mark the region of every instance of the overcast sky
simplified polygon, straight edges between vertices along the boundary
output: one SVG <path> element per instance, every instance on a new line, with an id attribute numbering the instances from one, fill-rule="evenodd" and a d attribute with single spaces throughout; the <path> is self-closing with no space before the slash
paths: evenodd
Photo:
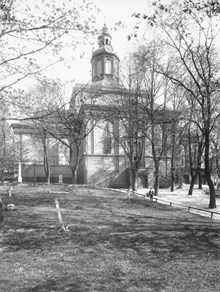
<path id="1" fill-rule="evenodd" d="M 104 23 L 106 24 L 112 37 L 112 45 L 114 50 L 118 55 L 122 59 L 125 54 L 129 49 L 130 46 L 132 46 L 131 42 L 128 42 L 127 37 L 129 33 L 132 29 L 136 23 L 136 19 L 130 16 L 135 12 L 144 12 L 146 4 L 150 0 L 87 0 L 94 3 L 101 10 L 98 14 L 96 20 L 96 27 L 100 29 L 100 33 Z M 88 47 L 84 46 L 76 51 L 71 51 L 71 52 L 75 58 L 75 61 L 70 61 L 69 68 L 65 68 L 62 64 L 57 65 L 55 70 L 51 70 L 48 74 L 49 74 L 49 78 L 58 78 L 65 82 L 71 81 L 67 89 L 67 95 L 68 95 L 74 83 L 86 83 L 91 81 L 91 64 L 90 62 L 93 49 L 96 49 L 98 46 L 97 39 L 97 35 L 94 40 L 94 46 L 87 45 Z M 116 31 L 114 31 L 115 24 L 119 22 L 120 21 L 124 24 L 123 28 L 120 28 Z M 82 49 L 85 53 L 82 59 L 79 58 L 82 52 Z"/>
<path id="2" fill-rule="evenodd" d="M 146 5 L 147 0 L 89 0 L 98 6 L 101 10 L 97 17 L 97 27 L 102 28 L 105 22 L 112 37 L 112 44 L 115 52 L 122 58 L 125 53 L 129 48 L 130 43 L 127 42 L 127 37 L 132 28 L 135 25 L 136 19 L 131 17 L 132 13 L 140 11 L 143 12 Z M 79 83 L 88 81 L 91 77 L 91 67 L 90 60 L 93 48 L 94 47 L 89 47 L 87 53 L 84 58 L 80 60 L 76 60 L 75 65 L 78 69 L 73 74 L 74 79 Z M 124 28 L 118 29 L 118 31 L 112 30 L 119 21 L 120 21 L 124 24 Z M 98 45 L 95 38 L 95 43 L 94 50 Z"/>
<path id="3" fill-rule="evenodd" d="M 143 7 L 144 9 L 148 0 L 92 0 L 92 2 L 96 4 L 102 10 L 98 19 L 102 24 L 105 18 L 107 24 L 111 26 L 113 26 L 115 22 L 117 22 L 120 20 L 124 22 L 125 24 L 129 25 L 129 24 L 131 20 L 130 18 L 132 14 L 136 11 L 143 11 Z"/>

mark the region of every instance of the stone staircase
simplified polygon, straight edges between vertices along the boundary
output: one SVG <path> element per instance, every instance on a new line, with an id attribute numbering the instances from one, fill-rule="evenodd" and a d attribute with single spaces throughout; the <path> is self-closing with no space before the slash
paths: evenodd
<path id="1" fill-rule="evenodd" d="M 97 188 L 98 187 L 115 188 L 120 189 L 120 188 L 127 189 L 129 188 L 129 170 L 127 169 L 124 170 L 110 177 L 103 181 L 96 184 Z"/>

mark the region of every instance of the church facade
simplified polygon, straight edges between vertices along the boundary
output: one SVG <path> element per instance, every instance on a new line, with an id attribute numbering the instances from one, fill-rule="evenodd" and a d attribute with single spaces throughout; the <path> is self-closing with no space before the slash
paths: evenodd
<path id="1" fill-rule="evenodd" d="M 78 183 L 99 184 L 106 187 L 115 187 L 130 188 L 130 173 L 129 169 L 130 165 L 127 153 L 124 151 L 124 147 L 119 143 L 120 135 L 125 135 L 121 132 L 119 119 L 116 114 L 113 119 L 108 119 L 116 105 L 111 102 L 111 98 L 118 95 L 128 96 L 128 89 L 122 86 L 120 83 L 119 69 L 120 65 L 120 59 L 114 51 L 111 42 L 111 37 L 106 26 L 104 26 L 98 38 L 98 48 L 92 54 L 91 62 L 92 72 L 92 82 L 88 85 L 77 85 L 73 92 L 73 103 L 76 104 L 75 93 L 81 91 L 81 95 L 86 97 L 88 101 L 87 108 L 90 102 L 90 110 L 95 109 L 97 116 L 97 120 L 91 121 L 95 126 L 86 138 L 83 151 L 83 156 L 78 171 Z M 136 148 L 142 148 L 141 161 L 138 173 L 140 186 L 146 187 L 153 185 L 154 175 L 152 163 L 149 163 L 150 155 L 146 155 L 147 149 L 144 144 L 146 140 L 142 138 L 137 142 L 133 142 L 138 144 Z M 169 168 L 168 162 L 165 168 Z M 133 154 L 135 160 L 136 154 Z"/>
<path id="2" fill-rule="evenodd" d="M 123 135 L 120 131 L 120 121 L 116 116 L 111 122 L 105 118 L 109 113 L 100 118 L 103 112 L 111 112 L 111 102 L 107 101 L 112 96 L 123 93 L 127 95 L 127 89 L 121 87 L 119 74 L 120 60 L 114 51 L 111 42 L 111 37 L 106 26 L 104 26 L 98 38 L 98 48 L 92 54 L 91 62 L 92 72 L 92 82 L 88 86 L 82 85 L 77 85 L 73 92 L 73 101 L 74 99 L 74 92 L 82 90 L 82 95 L 86 95 L 86 99 L 95 99 L 95 110 L 100 113 L 98 121 L 87 137 L 84 144 L 83 155 L 78 171 L 78 182 L 88 184 L 98 184 L 108 187 L 117 187 L 130 188 L 130 176 L 129 169 L 130 165 L 127 153 L 123 149 L 113 133 L 117 133 L 118 136 Z M 138 173 L 138 185 L 146 188 L 154 185 L 154 170 L 151 146 L 145 137 L 141 137 L 139 141 L 133 142 L 139 145 L 135 148 L 141 148 L 141 161 Z M 170 182 L 171 172 L 171 156 L 168 152 L 160 161 L 160 173 L 162 174 L 160 178 L 160 185 L 168 186 Z M 162 124 L 169 124 L 168 128 L 172 127 L 172 123 L 176 123 L 176 121 L 169 117 L 174 114 L 170 111 L 159 113 L 158 120 L 158 137 L 164 135 L 160 122 L 163 120 Z M 181 165 L 177 160 L 178 168 L 182 171 L 185 167 L 186 158 Z M 178 157 L 186 157 L 187 150 L 185 148 Z M 136 153 L 133 158 L 136 159 Z M 188 176 L 188 170 L 186 176 Z"/>
<path id="3" fill-rule="evenodd" d="M 93 121 L 96 125 L 86 138 L 81 148 L 82 159 L 80 159 L 80 164 L 77 171 L 77 182 L 82 184 L 89 183 L 96 183 L 104 180 L 126 169 L 126 159 L 124 154 L 114 140 L 109 136 L 113 129 L 118 131 L 118 124 L 116 120 L 113 125 L 106 121 L 98 119 L 99 121 Z M 119 80 L 119 57 L 114 52 L 111 43 L 111 37 L 106 26 L 104 26 L 98 40 L 98 49 L 93 52 L 91 60 L 92 72 L 92 81 L 89 85 L 87 84 L 76 85 L 73 90 L 73 96 L 75 91 L 79 91 L 90 98 L 94 92 L 99 91 L 99 96 L 103 96 L 107 89 L 108 93 L 111 86 L 117 87 Z M 23 181 L 30 181 L 45 182 L 45 173 L 43 165 L 43 151 L 42 142 L 38 129 L 30 124 L 15 122 L 10 124 L 14 135 L 14 140 L 19 146 L 19 160 L 22 165 L 22 175 Z M 63 182 L 71 183 L 72 179 L 72 174 L 69 165 L 69 151 L 57 140 L 52 137 L 47 137 L 47 143 L 51 172 L 51 182 L 58 182 L 60 174 L 63 178 Z M 103 105 L 98 101 L 96 105 L 96 110 L 99 114 L 103 109 Z M 74 108 L 75 100 L 70 106 L 70 110 Z"/>
<path id="4" fill-rule="evenodd" d="M 86 138 L 84 145 L 83 156 L 78 171 L 78 183 L 84 183 L 95 184 L 106 180 L 106 185 L 109 185 L 111 178 L 117 184 L 119 184 L 122 177 L 114 178 L 119 174 L 124 177 L 124 184 L 128 185 L 127 172 L 127 162 L 125 154 L 111 133 L 119 133 L 119 122 L 116 118 L 112 123 L 105 119 L 103 112 L 111 112 L 111 107 L 106 102 L 105 96 L 113 94 L 119 85 L 119 69 L 120 59 L 114 51 L 111 42 L 112 39 L 106 26 L 104 26 L 98 38 L 98 47 L 92 54 L 91 62 L 92 72 L 92 82 L 88 85 L 77 85 L 73 91 L 73 100 L 75 91 L 79 92 L 81 90 L 81 95 L 86 95 L 86 99 L 91 102 L 87 104 L 87 108 L 96 112 L 97 119 L 91 120 L 91 124 L 95 123 L 95 127 L 91 127 L 93 128 Z M 103 119 L 99 117 L 103 115 Z"/>
<path id="5" fill-rule="evenodd" d="M 80 107 L 80 99 L 85 98 L 87 103 L 83 105 L 88 113 L 93 112 L 88 125 L 91 129 L 86 136 L 80 150 L 81 159 L 77 171 L 77 183 L 82 184 L 99 184 L 106 187 L 118 187 L 129 188 L 130 183 L 129 176 L 129 161 L 127 155 L 117 139 L 121 134 L 120 129 L 120 122 L 116 115 L 111 121 L 108 118 L 112 112 L 111 103 L 107 100 L 112 96 L 117 95 L 118 91 L 125 90 L 121 88 L 119 72 L 120 60 L 118 56 L 114 51 L 112 45 L 112 39 L 105 24 L 98 38 L 98 48 L 92 54 L 91 61 L 92 75 L 90 84 L 77 84 L 73 89 L 72 97 L 69 111 L 74 110 L 75 105 Z M 45 174 L 43 166 L 43 156 L 42 147 L 37 147 L 40 143 L 39 136 L 34 127 L 16 123 L 12 125 L 15 137 L 20 143 L 20 160 L 22 163 L 22 176 L 26 182 L 35 179 L 39 182 L 45 181 Z M 68 152 L 62 144 L 51 137 L 48 140 L 48 146 L 50 155 L 50 159 L 52 182 L 58 182 L 59 175 L 62 175 L 64 183 L 71 183 L 71 170 L 69 165 Z M 142 139 L 138 142 L 138 146 L 144 144 L 141 159 L 141 166 L 138 171 L 139 175 L 139 182 L 141 186 L 148 187 L 153 185 L 154 177 L 154 168 L 152 162 L 151 150 L 146 145 L 146 139 Z M 170 167 L 169 156 L 162 163 L 164 173 L 169 177 Z M 27 150 L 24 154 L 24 145 Z"/>

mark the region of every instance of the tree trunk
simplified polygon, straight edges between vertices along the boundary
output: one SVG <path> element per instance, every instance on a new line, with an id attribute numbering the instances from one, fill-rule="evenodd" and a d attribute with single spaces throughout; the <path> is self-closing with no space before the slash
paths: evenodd
<path id="1" fill-rule="evenodd" d="M 198 169 L 198 189 L 202 190 L 202 183 L 201 170 L 201 166 L 199 166 Z"/>
<path id="2" fill-rule="evenodd" d="M 50 167 L 48 168 L 47 179 L 47 184 L 50 185 Z"/>
<path id="3" fill-rule="evenodd" d="M 70 154 L 69 159 L 69 164 L 71 169 L 72 177 L 72 184 L 76 184 L 77 183 L 76 180 L 77 175 L 76 174 L 76 153 L 73 152 L 73 150 L 71 146 L 69 150 L 70 150 L 69 156 Z M 75 156 L 73 155 L 75 154 Z"/>
<path id="4" fill-rule="evenodd" d="M 209 136 L 209 131 L 206 131 L 204 137 L 205 135 L 205 172 L 207 183 L 209 187 L 210 196 L 209 207 L 210 208 L 215 208 L 217 207 L 216 204 L 215 190 L 213 182 L 211 176 L 210 164 L 209 159 L 209 149 L 210 145 Z"/>
<path id="5" fill-rule="evenodd" d="M 159 167 L 157 164 L 155 167 L 155 178 L 154 185 L 155 195 L 158 195 L 159 185 Z"/>
<path id="6" fill-rule="evenodd" d="M 192 195 L 193 194 L 193 190 L 194 186 L 197 176 L 197 169 L 195 174 L 194 175 L 192 167 L 191 169 L 191 180 L 190 187 L 188 193 L 188 195 Z"/>
<path id="7" fill-rule="evenodd" d="M 194 165 L 194 161 L 193 156 L 194 156 L 192 152 L 192 148 L 193 146 L 191 142 L 191 122 L 188 129 L 188 139 L 189 155 L 189 160 L 190 174 L 191 178 L 190 187 L 188 193 L 188 195 L 192 195 L 193 191 L 194 183 L 195 185 L 196 173 L 195 175 L 193 169 Z"/>
<path id="8" fill-rule="evenodd" d="M 75 167 L 71 167 L 72 177 L 72 184 L 77 184 L 77 178 L 76 180 L 77 174 L 76 176 L 76 171 Z"/>
<path id="9" fill-rule="evenodd" d="M 215 190 L 213 182 L 211 178 L 210 173 L 208 174 L 206 174 L 207 183 L 209 187 L 210 195 L 209 208 L 215 208 L 217 207 L 216 204 Z"/>
<path id="10" fill-rule="evenodd" d="M 203 141 L 203 136 L 202 139 L 199 141 L 198 146 L 197 162 L 197 166 L 198 182 L 198 189 L 202 189 L 202 182 L 201 171 L 202 157 L 204 144 Z"/>
<path id="11" fill-rule="evenodd" d="M 48 156 L 45 156 L 44 159 L 44 167 L 46 175 L 46 180 L 48 185 L 50 185 L 50 166 Z"/>
<path id="12" fill-rule="evenodd" d="M 172 140 L 171 157 L 171 192 L 174 192 L 176 179 L 175 166 L 176 166 L 175 164 L 176 142 L 176 132 L 177 134 L 176 124 L 174 123 L 172 123 L 171 142 Z"/>
<path id="13" fill-rule="evenodd" d="M 46 180 L 48 185 L 50 185 L 50 166 L 48 154 L 47 136 L 47 134 L 46 130 L 43 130 L 43 138 L 42 136 L 43 141 L 44 157 L 44 168 L 46 175 Z"/>
<path id="14" fill-rule="evenodd" d="M 69 161 L 72 173 L 72 182 L 73 184 L 77 184 L 78 182 L 77 174 L 78 172 L 80 162 L 82 158 L 81 156 L 80 158 L 80 152 L 79 145 L 74 144 L 70 149 L 70 159 Z"/>
<path id="15" fill-rule="evenodd" d="M 131 187 L 132 191 L 136 191 L 137 189 L 136 185 L 137 177 L 137 171 L 133 168 L 131 166 L 130 171 L 130 189 Z"/>
<path id="16" fill-rule="evenodd" d="M 174 192 L 175 184 L 175 168 L 173 166 L 173 159 L 171 159 L 171 165 L 172 163 L 171 170 L 171 192 Z"/>

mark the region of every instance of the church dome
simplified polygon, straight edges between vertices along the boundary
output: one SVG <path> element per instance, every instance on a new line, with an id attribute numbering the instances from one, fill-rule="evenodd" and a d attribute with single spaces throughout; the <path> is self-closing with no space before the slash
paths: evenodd
<path id="1" fill-rule="evenodd" d="M 93 52 L 92 56 L 94 57 L 95 56 L 102 55 L 100 54 L 106 53 L 105 49 L 106 48 L 102 47 L 100 48 L 99 48 Z"/>
<path id="2" fill-rule="evenodd" d="M 111 49 L 107 48 L 109 47 L 104 46 L 100 48 L 99 48 L 92 53 L 92 55 L 93 57 L 98 56 L 103 54 L 110 55 L 114 55 L 116 54 L 112 53 Z"/>
<path id="3" fill-rule="evenodd" d="M 119 63 L 120 61 L 117 55 L 113 52 L 113 48 L 111 44 L 111 36 L 108 32 L 108 29 L 105 24 L 103 28 L 102 27 L 101 33 L 98 37 L 98 43 L 99 47 L 92 53 L 92 57 L 91 61 L 92 65 L 92 81 L 95 82 L 106 79 L 111 81 L 112 80 L 118 80 L 119 78 Z"/>

